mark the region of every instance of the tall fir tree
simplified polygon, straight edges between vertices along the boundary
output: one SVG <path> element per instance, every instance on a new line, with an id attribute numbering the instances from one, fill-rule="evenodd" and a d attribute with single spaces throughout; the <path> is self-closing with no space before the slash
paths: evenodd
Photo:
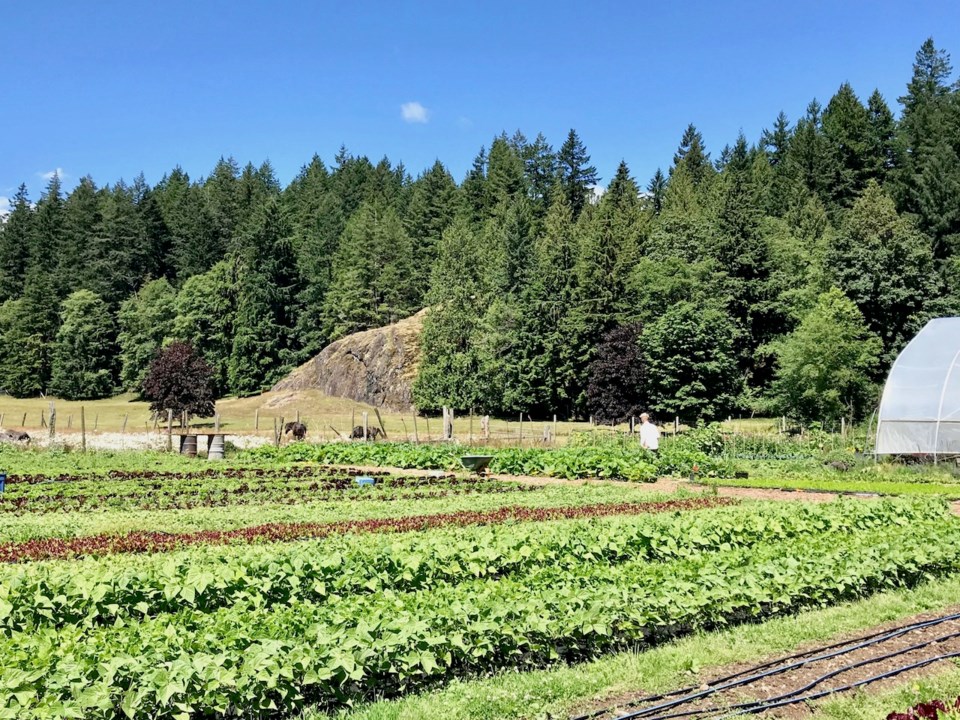
<path id="1" fill-rule="evenodd" d="M 583 143 L 574 129 L 571 129 L 557 156 L 557 162 L 559 169 L 559 184 L 565 194 L 573 215 L 574 221 L 578 219 L 589 199 L 593 189 L 599 182 L 599 177 L 596 168 L 590 164 L 590 157 Z"/>

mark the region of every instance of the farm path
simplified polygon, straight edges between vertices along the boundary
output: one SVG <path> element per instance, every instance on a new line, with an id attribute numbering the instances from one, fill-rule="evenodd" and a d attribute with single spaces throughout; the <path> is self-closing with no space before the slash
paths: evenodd
<path id="1" fill-rule="evenodd" d="M 692 492 L 703 492 L 709 488 L 706 486 L 672 478 L 661 478 L 652 483 L 634 483 L 596 478 L 572 480 L 538 476 L 500 474 L 493 475 L 500 480 L 538 485 L 623 485 L 668 494 L 672 494 L 682 489 Z M 806 502 L 832 502 L 840 497 L 838 493 L 797 490 L 785 490 L 724 486 L 716 487 L 717 494 L 722 497 L 751 500 Z M 333 467 L 352 468 L 367 472 L 387 472 L 391 474 L 428 477 L 446 475 L 446 471 L 436 470 L 410 469 L 391 467 L 353 465 L 332 466 Z M 960 500 L 950 503 L 951 512 L 960 517 Z M 868 494 L 858 495 L 846 494 L 847 497 L 871 499 L 878 496 Z"/>
<path id="2" fill-rule="evenodd" d="M 644 697 L 643 693 L 627 693 L 583 705 L 572 715 L 593 720 L 610 720 L 642 707 L 673 701 L 671 705 L 650 717 L 686 712 L 691 717 L 719 717 L 717 710 L 741 703 L 777 698 L 791 699 L 831 688 L 839 688 L 884 674 L 946 654 L 960 652 L 960 622 L 955 615 L 960 608 L 955 606 L 933 613 L 926 613 L 838 636 L 828 641 L 834 649 L 824 653 L 828 642 L 799 645 L 791 655 L 803 655 L 789 660 L 783 654 L 772 658 L 759 657 L 749 663 L 739 663 L 715 667 L 699 674 L 697 686 L 668 699 L 633 705 Z M 941 660 L 869 684 L 867 692 L 873 692 L 954 667 L 949 661 Z M 799 702 L 768 711 L 760 716 L 793 720 L 812 717 L 813 713 L 807 703 Z M 750 682 L 718 692 L 706 693 L 711 683 L 742 673 L 746 676 L 764 675 Z M 703 696 L 683 702 L 681 698 L 692 694 Z M 760 670 L 759 664 L 769 662 L 770 666 Z M 874 639 L 873 643 L 860 647 L 867 639 Z"/>
<path id="3" fill-rule="evenodd" d="M 668 494 L 675 493 L 681 489 L 693 492 L 703 492 L 708 486 L 670 478 L 661 478 L 652 483 L 636 483 L 596 478 L 570 480 L 558 478 L 497 473 L 491 476 L 505 481 L 526 483 L 536 485 L 568 485 L 572 486 L 593 485 L 619 485 Z M 834 500 L 838 497 L 836 493 L 795 491 L 717 486 L 717 494 L 723 497 L 760 500 L 826 502 Z M 333 467 L 353 468 L 366 472 L 387 472 L 391 474 L 428 477 L 446 475 L 446 471 L 436 470 L 408 469 L 393 467 L 353 465 L 334 466 Z"/>

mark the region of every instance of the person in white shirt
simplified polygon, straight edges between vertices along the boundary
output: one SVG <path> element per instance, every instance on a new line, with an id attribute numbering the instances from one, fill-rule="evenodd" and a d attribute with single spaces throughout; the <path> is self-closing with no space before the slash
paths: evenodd
<path id="1" fill-rule="evenodd" d="M 640 443 L 642 447 L 656 453 L 659 447 L 660 432 L 656 425 L 652 424 L 647 413 L 643 413 L 640 417 L 642 422 L 640 429 Z"/>

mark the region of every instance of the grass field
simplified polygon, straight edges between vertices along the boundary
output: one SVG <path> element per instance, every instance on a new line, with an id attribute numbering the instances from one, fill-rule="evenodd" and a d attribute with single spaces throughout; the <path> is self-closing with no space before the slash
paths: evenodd
<path id="1" fill-rule="evenodd" d="M 273 392 L 249 398 L 225 398 L 216 402 L 222 431 L 232 434 L 258 434 L 269 438 L 274 422 L 295 420 L 298 416 L 308 427 L 308 439 L 317 441 L 338 439 L 338 434 L 347 435 L 352 426 L 362 424 L 363 412 L 368 413 L 369 427 L 377 426 L 378 421 L 373 407 L 346 399 L 327 396 L 318 391 L 307 390 L 295 392 Z M 87 432 L 128 433 L 152 431 L 155 426 L 147 403 L 128 394 L 97 401 L 73 402 L 54 399 L 58 434 L 79 432 L 81 407 L 83 407 Z M 514 420 L 490 419 L 491 440 L 496 443 L 518 444 L 522 430 L 524 445 L 541 442 L 547 427 L 560 443 L 566 442 L 572 432 L 592 428 L 588 422 L 558 422 L 555 427 L 551 419 L 532 421 L 525 417 L 522 429 L 519 416 Z M 9 429 L 23 429 L 33 435 L 44 436 L 51 399 L 37 398 L 19 399 L 0 394 L 0 426 Z M 389 438 L 414 440 L 415 435 L 425 441 L 439 440 L 442 432 L 441 417 L 419 415 L 415 424 L 413 413 L 401 413 L 381 409 L 381 415 Z M 454 434 L 458 439 L 481 438 L 480 417 L 460 416 L 454 420 Z M 213 427 L 214 418 L 198 418 L 191 423 L 196 427 Z"/>

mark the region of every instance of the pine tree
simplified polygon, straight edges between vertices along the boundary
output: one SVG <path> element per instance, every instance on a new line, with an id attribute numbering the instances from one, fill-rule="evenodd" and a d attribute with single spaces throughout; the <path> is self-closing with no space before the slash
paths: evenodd
<path id="1" fill-rule="evenodd" d="M 12 201 L 12 210 L 0 225 L 0 301 L 18 297 L 23 289 L 23 278 L 27 265 L 27 256 L 32 243 L 34 214 L 28 196 L 26 185 L 22 183 Z"/>
<path id="2" fill-rule="evenodd" d="M 63 293 L 67 294 L 83 287 L 91 288 L 95 279 L 95 270 L 92 266 L 92 255 L 101 221 L 101 208 L 100 193 L 91 177 L 87 176 L 82 178 L 66 200 L 64 208 L 64 243 L 57 261 L 57 276 Z"/>
<path id="3" fill-rule="evenodd" d="M 336 254 L 333 259 L 333 282 L 324 299 L 322 314 L 325 333 L 332 341 L 357 331 L 392 323 L 412 313 L 418 306 L 421 299 L 417 294 L 417 288 L 409 282 L 413 271 L 413 257 L 410 242 L 395 211 L 373 204 L 364 204 L 347 223 Z"/>
<path id="4" fill-rule="evenodd" d="M 662 210 L 664 198 L 666 190 L 666 179 L 659 167 L 647 187 L 647 191 L 651 201 L 654 214 L 659 215 Z"/>
<path id="5" fill-rule="evenodd" d="M 867 106 L 869 127 L 868 140 L 866 152 L 866 165 L 869 178 L 873 179 L 882 184 L 887 180 L 888 175 L 898 167 L 900 161 L 897 140 L 897 128 L 894 116 L 883 97 L 877 89 L 869 97 Z"/>
<path id="6" fill-rule="evenodd" d="M 88 290 L 78 290 L 65 299 L 61 308 L 61 321 L 52 350 L 52 376 L 49 391 L 65 400 L 92 400 L 110 396 L 114 390 L 116 358 L 116 329 L 107 305 L 99 296 Z"/>
<path id="7" fill-rule="evenodd" d="M 411 242 L 413 251 L 414 275 L 410 282 L 416 285 L 419 297 L 425 295 L 428 289 L 431 267 L 436 257 L 436 249 L 444 231 L 451 224 L 460 205 L 460 198 L 455 181 L 442 163 L 438 161 L 411 185 L 409 200 L 403 220 L 404 228 Z"/>
<path id="8" fill-rule="evenodd" d="M 241 242 L 244 252 L 239 258 L 237 305 L 228 373 L 228 383 L 231 391 L 241 396 L 261 392 L 291 364 L 293 356 L 293 306 L 298 288 L 295 260 L 290 241 L 290 232 L 277 199 L 272 199 L 261 209 Z"/>
<path id="9" fill-rule="evenodd" d="M 488 299 L 483 295 L 480 275 L 482 251 L 479 240 L 465 219 L 458 217 L 442 235 L 433 272 L 427 312 L 421 338 L 421 365 L 413 386 L 414 401 L 419 411 L 437 410 L 444 405 L 460 409 L 474 408 L 479 411 L 486 411 L 488 403 L 497 400 L 485 394 L 475 338 Z"/>
<path id="10" fill-rule="evenodd" d="M 872 168 L 868 153 L 870 148 L 871 134 L 870 118 L 867 110 L 856 95 L 849 83 L 844 83 L 826 106 L 822 119 L 823 133 L 831 159 L 830 166 L 834 173 L 829 179 L 829 188 L 832 201 L 840 207 L 849 207 L 859 195 L 872 175 Z"/>
<path id="11" fill-rule="evenodd" d="M 702 134 L 695 127 L 692 122 L 686 129 L 681 139 L 680 145 L 674 156 L 673 166 L 670 173 L 672 177 L 677 168 L 682 164 L 686 170 L 694 186 L 698 188 L 708 182 L 714 174 L 714 168 L 710 160 L 710 155 L 706 152 L 703 142 Z"/>
<path id="12" fill-rule="evenodd" d="M 804 194 L 809 193 L 816 194 L 825 205 L 831 202 L 828 180 L 836 175 L 832 162 L 829 146 L 824 135 L 822 126 L 821 107 L 815 99 L 808 105 L 806 115 L 797 122 L 787 155 L 787 162 L 797 182 L 804 190 Z"/>
<path id="13" fill-rule="evenodd" d="M 539 133 L 532 144 L 525 145 L 521 154 L 524 166 L 529 195 L 535 217 L 541 220 L 546 214 L 550 206 L 553 188 L 557 180 L 558 164 L 557 155 L 542 133 Z"/>
<path id="14" fill-rule="evenodd" d="M 578 219 L 592 192 L 592 188 L 598 184 L 599 178 L 596 168 L 590 164 L 590 157 L 575 130 L 571 129 L 557 156 L 557 162 L 559 169 L 559 183 L 565 194 L 572 211 L 574 220 Z"/>

